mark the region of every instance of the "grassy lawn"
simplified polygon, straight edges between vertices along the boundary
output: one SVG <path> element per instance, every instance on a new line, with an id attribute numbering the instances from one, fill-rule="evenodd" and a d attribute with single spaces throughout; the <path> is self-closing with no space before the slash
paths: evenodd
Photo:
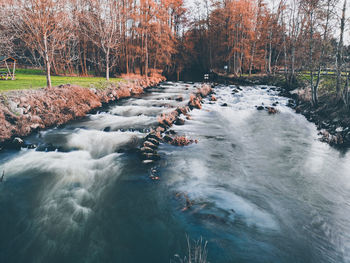
<path id="1" fill-rule="evenodd" d="M 16 80 L 0 80 L 0 92 L 4 91 L 24 89 L 32 89 L 41 88 L 46 86 L 46 77 L 44 73 L 40 70 L 34 69 L 16 69 Z M 107 83 L 104 77 L 80 77 L 58 76 L 51 76 L 53 86 L 57 86 L 63 84 L 73 84 L 78 85 L 84 87 L 92 87 L 101 88 L 105 87 Z M 119 78 L 111 78 L 109 82 L 117 83 L 123 80 Z M 0 69 L 0 71 L 4 71 L 4 69 Z"/>

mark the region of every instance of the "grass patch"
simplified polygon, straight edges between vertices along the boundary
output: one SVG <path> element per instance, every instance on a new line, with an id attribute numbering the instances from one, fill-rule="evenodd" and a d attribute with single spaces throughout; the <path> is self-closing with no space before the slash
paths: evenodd
<path id="1" fill-rule="evenodd" d="M 34 69 L 16 69 L 16 80 L 0 80 L 0 92 L 13 90 L 28 89 L 35 89 L 39 88 L 46 87 L 46 77 L 44 73 L 40 70 Z M 108 86 L 105 78 L 101 77 L 86 77 L 64 76 L 51 76 L 52 84 L 54 86 L 65 84 L 72 84 L 90 88 L 90 87 L 94 87 L 101 88 Z M 116 84 L 124 80 L 120 78 L 111 78 L 109 82 L 112 84 Z M 5 69 L 0 69 L 1 72 Z"/>
<path id="2" fill-rule="evenodd" d="M 335 95 L 336 93 L 336 80 L 337 78 L 335 74 L 330 74 L 328 75 L 321 75 L 320 79 L 319 90 L 319 94 L 320 96 L 326 94 L 331 95 Z M 311 79 L 310 74 L 303 72 L 304 73 L 300 73 L 297 75 L 297 79 L 302 81 L 309 85 Z M 341 88 L 342 90 L 344 86 L 346 81 L 346 77 L 345 72 L 342 76 Z M 317 74 L 315 74 L 314 77 L 314 84 L 316 84 L 317 78 Z"/>

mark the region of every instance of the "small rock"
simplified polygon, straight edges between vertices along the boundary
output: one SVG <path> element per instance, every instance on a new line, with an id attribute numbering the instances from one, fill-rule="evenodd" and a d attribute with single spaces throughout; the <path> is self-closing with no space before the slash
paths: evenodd
<path id="1" fill-rule="evenodd" d="M 265 109 L 263 106 L 258 106 L 257 109 L 259 111 L 261 111 Z"/>
<path id="2" fill-rule="evenodd" d="M 158 141 L 161 139 L 156 135 L 152 133 L 151 133 L 147 135 L 146 138 L 148 140 L 152 142 L 152 143 L 154 142 L 149 139 L 152 139 Z"/>
<path id="3" fill-rule="evenodd" d="M 157 146 L 159 145 L 159 139 L 157 136 L 157 139 L 151 138 L 149 138 L 146 140 Z"/>
<path id="4" fill-rule="evenodd" d="M 156 153 L 154 149 L 147 147 L 143 147 L 142 149 L 141 147 L 141 152 L 146 153 Z"/>
<path id="5" fill-rule="evenodd" d="M 181 126 L 179 125 L 184 125 L 185 124 L 185 120 L 181 119 L 183 118 L 178 118 L 175 123 L 175 124 Z"/>
<path id="6" fill-rule="evenodd" d="M 157 147 L 158 146 L 154 144 L 149 141 L 145 141 L 143 145 L 145 146 L 143 147 L 147 147 L 152 149 L 156 149 Z"/>
<path id="7" fill-rule="evenodd" d="M 154 163 L 154 160 L 144 160 L 143 163 L 146 164 L 150 164 Z"/>
<path id="8" fill-rule="evenodd" d="M 37 147 L 37 145 L 35 144 L 28 144 L 26 145 L 27 149 L 36 149 Z"/>
<path id="9" fill-rule="evenodd" d="M 277 114 L 278 113 L 277 109 L 276 109 L 272 107 L 268 107 L 268 113 L 271 114 Z"/>
<path id="10" fill-rule="evenodd" d="M 107 126 L 109 127 L 104 128 L 104 130 L 102 131 L 106 132 L 110 132 L 111 131 L 111 127 Z"/>
<path id="11" fill-rule="evenodd" d="M 181 96 L 180 96 L 175 99 L 175 100 L 179 102 L 181 102 L 185 99 Z"/>
<path id="12" fill-rule="evenodd" d="M 163 138 L 164 141 L 168 143 L 171 143 L 173 140 L 173 138 L 167 135 L 166 134 Z"/>
<path id="13" fill-rule="evenodd" d="M 13 139 L 12 143 L 12 147 L 17 149 L 21 149 L 19 148 L 24 147 L 24 142 L 21 138 L 17 137 Z"/>
<path id="14" fill-rule="evenodd" d="M 338 127 L 338 129 L 337 127 L 335 131 L 339 133 L 344 131 L 343 127 Z"/>
<path id="15" fill-rule="evenodd" d="M 229 104 L 225 103 L 221 105 L 223 107 L 227 107 L 228 105 Z"/>
<path id="16" fill-rule="evenodd" d="M 39 128 L 40 126 L 41 125 L 37 123 L 35 124 L 30 125 L 30 128 L 33 130 L 35 130 Z"/>

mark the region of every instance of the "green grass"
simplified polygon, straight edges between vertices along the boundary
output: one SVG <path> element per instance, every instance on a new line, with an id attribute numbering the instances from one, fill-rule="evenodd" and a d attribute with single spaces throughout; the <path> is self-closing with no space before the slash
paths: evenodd
<path id="1" fill-rule="evenodd" d="M 334 74 L 325 75 L 321 75 L 320 83 L 318 92 L 320 96 L 325 94 L 330 95 L 334 95 L 336 92 L 336 81 L 337 77 L 335 72 L 333 72 Z M 306 83 L 308 86 L 311 78 L 310 75 L 311 74 L 306 72 L 302 72 L 297 75 L 297 79 Z M 347 73 L 343 72 L 342 77 L 341 88 L 343 88 L 345 84 L 346 80 L 346 74 Z M 314 79 L 314 84 L 316 84 L 317 79 L 317 75 L 315 72 Z"/>
<path id="2" fill-rule="evenodd" d="M 41 88 L 46 86 L 46 77 L 44 73 L 40 70 L 34 69 L 16 69 L 16 80 L 0 80 L 0 92 L 13 90 L 26 89 L 34 89 Z M 63 84 L 71 84 L 78 85 L 84 87 L 91 87 L 102 88 L 107 86 L 107 81 L 102 77 L 81 77 L 59 76 L 51 76 L 52 86 L 57 86 Z M 117 83 L 123 80 L 120 78 L 111 78 L 109 83 Z M 0 71 L 5 71 L 4 69 L 0 69 Z"/>

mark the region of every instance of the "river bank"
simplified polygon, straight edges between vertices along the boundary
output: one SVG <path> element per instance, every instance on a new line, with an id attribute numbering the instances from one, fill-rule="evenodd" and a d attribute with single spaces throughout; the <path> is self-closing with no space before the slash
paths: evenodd
<path id="1" fill-rule="evenodd" d="M 64 124 L 72 120 L 83 117 L 92 110 L 101 107 L 103 104 L 143 93 L 145 88 L 154 86 L 165 80 L 163 76 L 144 77 L 136 75 L 131 75 L 123 78 L 119 85 L 109 84 L 101 88 L 85 88 L 71 84 L 57 86 L 50 89 L 46 88 L 34 90 L 25 90 L 4 92 L 0 96 L 0 145 L 3 147 L 21 147 L 23 143 L 22 139 L 15 137 L 23 137 L 28 135 L 35 131 Z"/>
<path id="2" fill-rule="evenodd" d="M 0 262 L 65 262 L 69 263 L 98 262 L 166 262 L 187 255 L 188 248 L 186 234 L 192 240 L 207 240 L 208 261 L 220 263 L 233 262 L 273 262 L 276 258 L 283 263 L 305 262 L 344 263 L 349 261 L 350 208 L 345 201 L 349 199 L 349 168 L 350 152 L 343 154 L 318 140 L 316 126 L 287 106 L 289 98 L 279 96 L 279 88 L 265 86 L 246 86 L 220 85 L 212 88 L 213 94 L 204 98 L 197 91 L 205 86 L 200 83 L 165 82 L 145 90 L 144 94 L 117 101 L 91 112 L 85 117 L 51 129 L 46 129 L 25 138 L 26 142 L 36 144 L 37 149 L 5 150 L 0 152 L 0 169 L 5 175 L 0 187 Z M 270 114 L 266 111 L 257 111 L 256 105 L 275 106 L 280 114 Z M 193 143 L 185 147 L 177 147 L 177 141 L 166 143 L 171 138 L 186 138 Z M 185 114 L 181 113 L 174 123 L 174 110 L 188 108 L 194 108 Z M 160 159 L 149 164 L 150 151 Z M 154 138 L 157 129 L 164 130 L 160 137 Z"/>
<path id="3" fill-rule="evenodd" d="M 350 147 L 350 118 L 349 111 L 344 107 L 343 103 L 336 100 L 334 95 L 324 94 L 319 94 L 319 104 L 317 108 L 313 107 L 311 103 L 311 91 L 307 82 L 298 80 L 291 88 L 286 82 L 283 76 L 279 75 L 273 76 L 258 76 L 233 78 L 219 77 L 218 81 L 222 83 L 228 83 L 236 85 L 263 85 L 276 86 L 282 88 L 280 95 L 290 98 L 289 106 L 293 108 L 296 112 L 305 116 L 309 121 L 314 123 L 319 131 L 320 140 L 338 148 L 346 148 Z"/>

